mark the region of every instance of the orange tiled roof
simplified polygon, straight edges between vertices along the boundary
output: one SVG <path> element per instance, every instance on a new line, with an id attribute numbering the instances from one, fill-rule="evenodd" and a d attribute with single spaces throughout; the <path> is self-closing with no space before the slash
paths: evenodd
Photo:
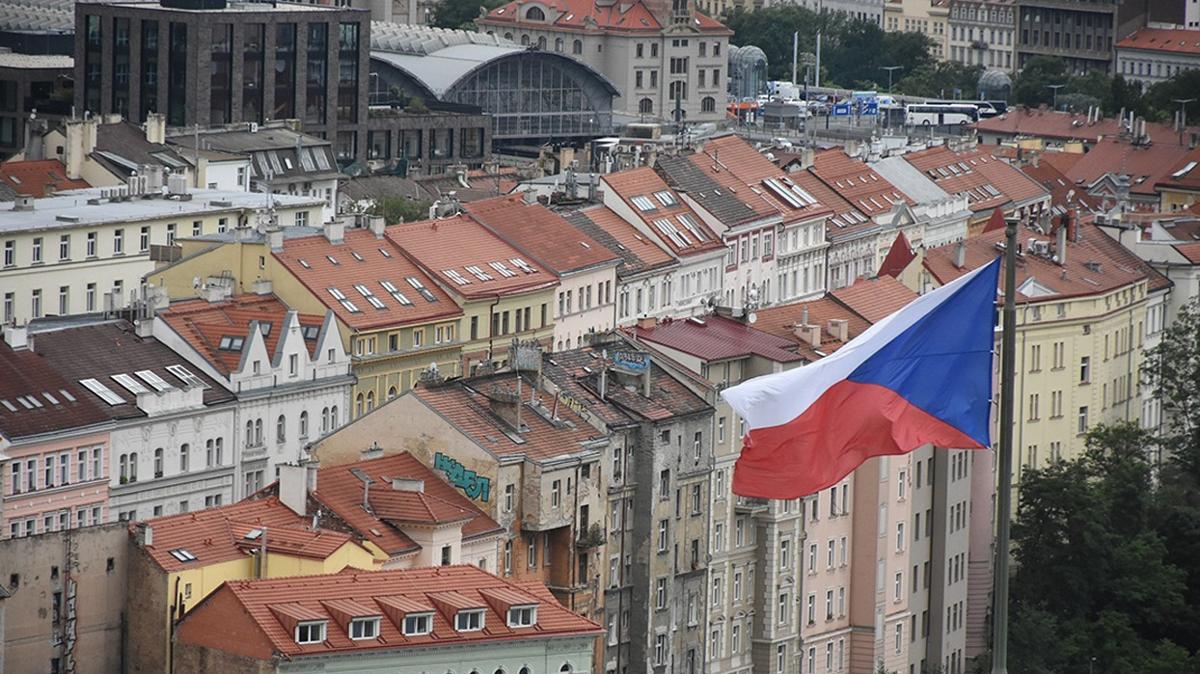
<path id="1" fill-rule="evenodd" d="M 249 332 L 251 323 L 257 322 L 267 330 L 263 340 L 269 354 L 275 353 L 289 308 L 274 295 L 240 295 L 225 301 L 213 303 L 203 300 L 191 300 L 173 303 L 165 310 L 157 314 L 220 372 L 228 374 L 239 368 L 242 349 L 220 348 L 226 337 L 245 338 Z M 319 315 L 299 314 L 298 318 L 300 325 L 310 329 L 306 335 L 305 343 L 311 357 L 315 352 L 317 331 L 325 322 Z"/>
<path id="2" fill-rule="evenodd" d="M 1183 146 L 1152 143 L 1148 145 L 1137 145 L 1121 139 L 1107 139 L 1098 143 L 1065 172 L 1068 178 L 1087 189 L 1109 174 L 1125 174 L 1129 176 L 1131 194 L 1156 195 L 1156 184 L 1170 177 L 1174 168 L 1190 153 L 1189 149 Z"/>
<path id="3" fill-rule="evenodd" d="M 226 506 L 146 520 L 153 533 L 152 544 L 143 549 L 159 567 L 167 572 L 204 567 L 212 564 L 244 558 L 250 550 L 258 549 L 263 543 L 261 532 L 265 530 L 265 543 L 269 552 L 319 559 L 324 559 L 353 539 L 347 534 L 325 529 L 311 529 L 311 518 L 300 516 L 281 503 L 277 497 L 246 500 Z M 186 551 L 186 555 L 173 555 L 171 551 Z M 261 534 L 246 538 L 256 529 Z"/>
<path id="4" fill-rule="evenodd" d="M 1104 118 L 1089 125 L 1086 114 L 1059 112 L 1035 108 L 1011 107 L 1004 114 L 979 121 L 975 126 L 979 131 L 1016 136 L 1030 136 L 1065 141 L 1075 140 L 1091 143 L 1104 138 L 1117 138 L 1123 129 L 1118 118 Z M 1179 144 L 1179 133 L 1169 124 L 1147 121 L 1146 129 L 1153 142 L 1161 144 Z"/>
<path id="5" fill-rule="evenodd" d="M 556 425 L 531 408 L 529 401 L 530 383 L 524 382 L 521 400 L 521 422 L 524 429 L 519 435 L 522 441 L 518 443 L 509 436 L 517 434 L 508 424 L 499 420 L 491 410 L 488 395 L 495 390 L 503 394 L 513 394 L 517 391 L 513 374 L 502 374 L 484 378 L 476 378 L 434 388 L 417 387 L 410 392 L 486 451 L 496 456 L 523 456 L 536 461 L 579 451 L 584 443 L 603 439 L 603 435 L 563 404 L 559 406 L 558 417 L 569 424 Z"/>
<path id="6" fill-rule="evenodd" d="M 972 212 L 980 212 L 1007 205 L 1014 205 L 1048 195 L 1043 187 L 1012 166 L 980 149 L 956 153 L 943 145 L 903 156 L 911 165 L 924 173 L 947 193 L 966 195 Z"/>
<path id="7" fill-rule="evenodd" d="M 913 200 L 863 162 L 848 156 L 839 148 L 817 153 L 810 171 L 861 212 L 870 217 L 890 212 L 896 203 L 914 204 Z"/>
<path id="8" fill-rule="evenodd" d="M 560 29 L 591 30 L 596 29 L 621 32 L 658 32 L 665 28 L 643 2 L 609 4 L 591 0 L 553 0 L 537 3 L 546 16 L 546 20 L 532 20 L 525 18 L 525 5 L 534 4 L 519 0 L 491 10 L 480 24 L 520 24 L 524 26 L 536 27 L 548 24 Z M 731 32 L 723 24 L 699 12 L 693 12 L 691 28 L 707 33 L 722 34 Z"/>
<path id="9" fill-rule="evenodd" d="M 371 652 L 383 650 L 569 636 L 591 636 L 602 632 L 598 625 L 573 613 L 547 595 L 546 591 L 512 583 L 470 565 L 361 572 L 349 570 L 330 575 L 229 581 L 190 611 L 179 628 L 180 640 L 264 660 L 279 654 L 291 659 L 337 653 Z M 456 607 L 434 600 L 451 594 L 485 611 L 484 630 L 458 632 L 455 628 Z M 326 639 L 320 643 L 297 644 L 294 627 L 302 621 L 326 621 Z M 359 617 L 381 617 L 378 639 L 349 639 L 349 620 Z M 431 633 L 405 637 L 402 627 L 406 613 L 433 612 Z M 512 605 L 536 605 L 536 625 L 520 628 L 508 627 L 506 608 Z M 236 625 L 239 639 L 230 639 L 212 625 Z"/>
<path id="10" fill-rule="evenodd" d="M 565 216 L 567 220 L 615 253 L 621 256 L 622 262 L 618 267 L 618 275 L 636 274 L 644 271 L 672 265 L 676 261 L 664 249 L 610 209 L 602 205 L 570 212 Z"/>
<path id="11" fill-rule="evenodd" d="M 92 186 L 83 179 L 67 179 L 65 167 L 58 159 L 9 161 L 0 163 L 0 182 L 6 185 L 18 194 L 41 198 L 47 196 L 47 188 L 58 191 L 87 188 Z"/>
<path id="12" fill-rule="evenodd" d="M 1167 175 L 1159 181 L 1157 185 L 1178 189 L 1200 191 L 1200 146 L 1180 159 L 1168 169 Z"/>
<path id="13" fill-rule="evenodd" d="M 600 266 L 618 261 L 619 257 L 590 237 L 575 228 L 560 215 L 539 203 L 526 204 L 522 195 L 509 195 L 473 202 L 465 206 L 468 215 L 505 240 L 557 274 L 562 274 Z"/>
<path id="14" fill-rule="evenodd" d="M 814 361 L 835 351 L 870 327 L 870 322 L 827 295 L 815 300 L 774 306 L 758 310 L 755 328 L 776 336 L 794 341 L 800 354 L 810 361 Z M 809 325 L 821 326 L 820 346 L 816 347 L 806 340 L 796 336 L 794 328 L 804 322 L 806 316 Z M 829 320 L 842 319 L 848 321 L 848 338 L 845 343 L 829 330 Z"/>
<path id="15" fill-rule="evenodd" d="M 732 134 L 709 140 L 701 150 L 714 163 L 718 162 L 754 193 L 762 197 L 785 217 L 785 223 L 820 216 L 830 212 L 831 208 L 792 180 L 793 176 L 782 170 L 742 138 Z"/>
<path id="16" fill-rule="evenodd" d="M 688 256 L 707 252 L 724 246 L 721 240 L 663 179 L 651 168 L 643 167 L 606 175 L 601 178 L 609 187 L 658 239 L 664 247 L 679 256 Z M 678 238 L 674 237 L 670 232 L 677 232 Z"/>
<path id="17" fill-rule="evenodd" d="M 861 278 L 851 285 L 830 292 L 831 296 L 839 303 L 861 316 L 871 323 L 877 322 L 898 310 L 918 297 L 915 293 L 898 280 L 889 276 L 880 276 L 872 278 Z"/>
<path id="18" fill-rule="evenodd" d="M 494 297 L 498 294 L 520 294 L 552 287 L 558 283 L 557 275 L 533 261 L 524 259 L 524 254 L 513 247 L 479 223 L 462 214 L 451 217 L 389 226 L 386 231 L 386 238 L 405 252 L 407 256 L 430 276 L 435 276 L 442 286 L 467 299 Z M 503 267 L 509 274 L 502 272 L 496 265 Z"/>
<path id="19" fill-rule="evenodd" d="M 876 226 L 874 220 L 868 217 L 812 173 L 811 169 L 790 174 L 794 181 L 813 195 L 821 203 L 832 209 L 832 214 L 826 222 L 826 231 L 829 236 L 835 238 L 851 235 Z"/>
<path id="20" fill-rule="evenodd" d="M 411 523 L 436 524 L 465 520 L 462 531 L 464 540 L 491 534 L 501 530 L 498 524 L 434 472 L 410 454 L 405 452 L 375 459 L 322 468 L 318 472 L 317 487 L 312 494 L 314 499 L 328 509 L 361 537 L 393 556 L 415 552 L 420 547 L 399 528 L 398 524 Z M 423 491 L 419 494 L 394 490 L 392 481 L 398 477 L 423 481 Z M 354 474 L 355 469 L 371 478 L 373 483 L 368 491 L 368 499 L 374 512 L 363 510 L 363 482 Z"/>
<path id="21" fill-rule="evenodd" d="M 1200 56 L 1200 31 L 1194 30 L 1155 28 L 1142 28 L 1135 31 L 1117 43 L 1117 49 L 1134 49 L 1146 51 L 1168 52 L 1174 54 L 1188 54 L 1194 56 Z"/>
<path id="22" fill-rule="evenodd" d="M 894 278 L 900 275 L 904 270 L 916 257 L 915 253 L 902 230 L 893 242 L 878 272 L 878 276 L 888 276 Z"/>
<path id="23" fill-rule="evenodd" d="M 272 253 L 274 257 L 322 303 L 345 324 L 355 330 L 368 330 L 391 326 L 408 325 L 461 315 L 462 311 L 446 293 L 387 239 L 379 239 L 369 230 L 353 229 L 345 232 L 343 243 L 334 245 L 323 235 L 285 239 L 283 250 Z M 370 293 L 381 306 L 374 304 L 357 286 Z M 427 290 L 428 295 L 422 293 L 413 285 L 414 281 Z M 339 300 L 337 293 L 345 298 L 346 302 Z M 384 285 L 390 284 L 395 294 Z"/>

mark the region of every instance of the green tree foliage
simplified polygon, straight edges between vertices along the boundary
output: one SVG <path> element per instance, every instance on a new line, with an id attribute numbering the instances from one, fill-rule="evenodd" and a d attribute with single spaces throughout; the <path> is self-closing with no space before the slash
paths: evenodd
<path id="1" fill-rule="evenodd" d="M 445 28 L 475 30 L 475 20 L 479 17 L 481 9 L 489 11 L 503 5 L 505 0 L 443 0 L 435 6 L 432 24 L 436 27 Z"/>
<path id="2" fill-rule="evenodd" d="M 1015 103 L 1032 107 L 1036 107 L 1042 104 L 1050 104 L 1053 97 L 1053 91 L 1047 87 L 1052 84 L 1067 84 L 1066 63 L 1061 59 L 1043 56 L 1039 56 L 1030 59 L 1015 80 L 1013 85 L 1012 96 Z"/>
<path id="3" fill-rule="evenodd" d="M 1180 105 L 1173 101 L 1177 99 L 1197 98 L 1200 91 L 1200 70 L 1189 70 L 1178 74 L 1169 79 L 1154 85 L 1147 90 L 1144 97 L 1147 106 L 1152 113 L 1153 117 L 1161 121 L 1172 121 L 1176 112 L 1180 109 Z M 1200 100 L 1188 105 L 1188 124 L 1200 125 Z"/>
<path id="4" fill-rule="evenodd" d="M 977 86 L 980 74 L 985 70 L 981 65 L 966 65 L 948 61 L 939 61 L 919 68 L 903 77 L 895 86 L 896 91 L 908 95 L 935 98 L 953 98 L 956 89 L 961 92 L 959 97 L 963 99 L 973 99 L 977 97 Z"/>
<path id="5" fill-rule="evenodd" d="M 407 222 L 428 219 L 431 202 L 414 200 L 399 195 L 385 196 L 375 207 L 375 214 L 383 216 L 387 224 L 393 224 L 401 222 Z"/>

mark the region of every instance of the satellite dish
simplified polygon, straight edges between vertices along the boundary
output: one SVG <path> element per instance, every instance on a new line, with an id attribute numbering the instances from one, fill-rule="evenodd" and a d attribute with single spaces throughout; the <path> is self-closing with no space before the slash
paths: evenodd
<path id="1" fill-rule="evenodd" d="M 752 324 L 756 323 L 757 319 L 757 314 L 754 312 L 750 312 L 748 315 L 748 321 L 751 325 Z"/>

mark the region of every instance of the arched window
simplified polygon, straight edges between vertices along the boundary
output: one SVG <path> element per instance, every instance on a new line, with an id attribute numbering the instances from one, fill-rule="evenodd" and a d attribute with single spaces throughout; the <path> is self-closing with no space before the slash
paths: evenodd
<path id="1" fill-rule="evenodd" d="M 129 482 L 137 482 L 137 467 L 138 460 L 136 452 L 129 454 Z"/>
<path id="2" fill-rule="evenodd" d="M 321 424 L 321 431 L 324 435 L 329 429 L 329 408 L 325 407 L 322 411 Z"/>
<path id="3" fill-rule="evenodd" d="M 164 451 L 161 447 L 154 450 L 154 478 L 161 478 L 163 475 L 163 469 Z"/>
<path id="4" fill-rule="evenodd" d="M 684 81 L 672 81 L 669 86 L 669 97 L 672 102 L 678 100 L 687 100 L 687 83 Z"/>
<path id="5" fill-rule="evenodd" d="M 388 389 L 388 400 L 394 399 L 397 395 L 397 388 L 393 386 Z"/>
<path id="6" fill-rule="evenodd" d="M 559 672 L 563 673 L 568 674 L 572 671 L 572 666 L 568 663 L 564 663 L 560 668 Z"/>
<path id="7" fill-rule="evenodd" d="M 649 98 L 644 98 L 639 101 L 639 113 L 644 114 L 653 114 L 653 101 Z"/>
<path id="8" fill-rule="evenodd" d="M 582 54 L 583 49 L 581 40 L 575 39 L 572 46 L 572 53 L 576 55 Z"/>
<path id="9" fill-rule="evenodd" d="M 331 424 L 331 430 L 337 428 L 339 423 L 338 418 L 338 407 L 334 405 L 331 409 L 331 418 L 330 416 Z"/>
<path id="10" fill-rule="evenodd" d="M 540 36 L 537 40 L 537 47 L 542 50 L 546 49 L 547 42 L 545 36 Z"/>
<path id="11" fill-rule="evenodd" d="M 301 411 L 300 417 L 299 438 L 307 438 L 308 434 L 308 419 L 309 419 L 307 411 Z"/>
<path id="12" fill-rule="evenodd" d="M 368 391 L 366 398 L 366 409 L 368 412 L 373 410 L 375 406 L 375 395 L 373 391 Z"/>
<path id="13" fill-rule="evenodd" d="M 356 396 L 355 411 L 355 416 L 357 417 L 362 415 L 363 411 L 363 402 L 364 398 L 361 392 Z"/>
<path id="14" fill-rule="evenodd" d="M 262 419 L 257 419 L 255 422 L 255 446 L 261 446 L 263 443 L 263 426 Z"/>
<path id="15" fill-rule="evenodd" d="M 120 481 L 122 484 L 128 481 L 128 454 L 121 454 L 119 458 L 119 473 Z"/>
<path id="16" fill-rule="evenodd" d="M 215 441 L 215 457 L 216 465 L 223 465 L 223 438 L 218 437 Z"/>
<path id="17" fill-rule="evenodd" d="M 531 674 L 531 670 L 527 667 L 523 667 L 519 670 L 519 674 Z"/>
<path id="18" fill-rule="evenodd" d="M 555 38 L 555 51 L 559 53 L 563 51 L 564 44 L 564 40 L 561 38 Z"/>
<path id="19" fill-rule="evenodd" d="M 286 440 L 286 420 L 284 415 L 280 415 L 277 419 L 276 428 L 276 443 L 284 443 Z"/>
<path id="20" fill-rule="evenodd" d="M 504 34 L 504 38 L 511 41 L 513 39 L 513 35 L 511 32 L 507 32 Z"/>
<path id="21" fill-rule="evenodd" d="M 540 8 L 535 6 L 528 9 L 525 15 L 525 19 L 529 21 L 545 21 L 545 12 Z"/>
<path id="22" fill-rule="evenodd" d="M 186 472 L 189 470 L 190 450 L 190 445 L 187 443 L 183 443 L 180 448 L 180 472 Z M 209 440 L 207 442 L 211 443 L 213 441 Z"/>
<path id="23" fill-rule="evenodd" d="M 254 446 L 253 421 L 249 419 L 246 423 L 246 431 L 245 442 L 246 446 Z"/>
<path id="24" fill-rule="evenodd" d="M 709 96 L 702 99 L 702 112 L 710 113 L 715 111 L 715 105 L 716 103 L 713 97 Z"/>
<path id="25" fill-rule="evenodd" d="M 520 40 L 520 44 L 527 47 L 530 43 L 530 36 L 526 34 L 521 36 Z"/>

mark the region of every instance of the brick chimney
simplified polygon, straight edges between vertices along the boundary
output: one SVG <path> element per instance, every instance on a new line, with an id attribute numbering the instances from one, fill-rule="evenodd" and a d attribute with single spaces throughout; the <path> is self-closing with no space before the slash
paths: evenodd
<path id="1" fill-rule="evenodd" d="M 798 324 L 793 327 L 793 332 L 796 337 L 806 342 L 813 348 L 819 348 L 821 344 L 821 329 L 819 325 Z"/>
<path id="2" fill-rule="evenodd" d="M 827 330 L 836 340 L 843 342 L 848 341 L 848 319 L 829 319 Z"/>

